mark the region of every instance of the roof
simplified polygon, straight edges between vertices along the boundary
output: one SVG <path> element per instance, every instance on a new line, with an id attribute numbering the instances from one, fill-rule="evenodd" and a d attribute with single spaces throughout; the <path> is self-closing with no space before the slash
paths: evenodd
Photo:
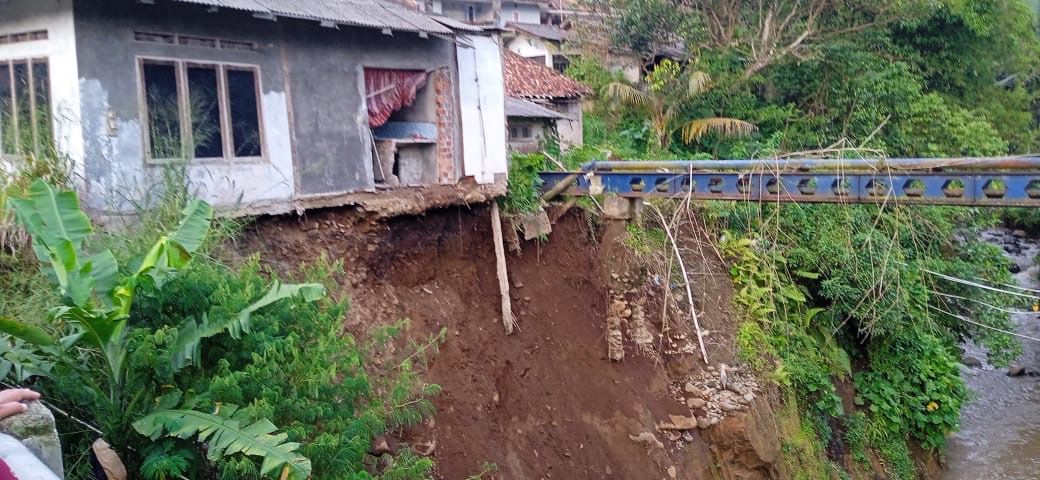
<path id="1" fill-rule="evenodd" d="M 540 63 L 523 57 L 506 49 L 503 53 L 503 69 L 506 94 L 513 97 L 531 99 L 566 99 L 579 98 L 592 92 L 589 88 L 576 80 L 571 79 Z"/>
<path id="2" fill-rule="evenodd" d="M 543 39 L 560 42 L 567 40 L 569 32 L 556 26 L 548 25 L 520 23 L 511 23 L 507 23 L 507 27 L 515 31 L 522 32 Z"/>
<path id="3" fill-rule="evenodd" d="M 505 111 L 507 117 L 531 118 L 548 119 L 569 119 L 571 118 L 561 113 L 529 101 L 517 98 L 507 96 L 505 99 Z"/>
<path id="4" fill-rule="evenodd" d="M 479 25 L 471 24 L 456 20 L 449 17 L 437 15 L 430 15 L 431 18 L 441 24 L 456 31 L 479 32 L 485 31 L 485 28 Z"/>
<path id="5" fill-rule="evenodd" d="M 319 21 L 327 21 L 346 25 L 403 31 L 445 34 L 452 34 L 450 30 L 423 13 L 408 9 L 401 5 L 385 0 L 173 0 L 179 3 L 187 3 L 224 8 L 262 14 Z"/>

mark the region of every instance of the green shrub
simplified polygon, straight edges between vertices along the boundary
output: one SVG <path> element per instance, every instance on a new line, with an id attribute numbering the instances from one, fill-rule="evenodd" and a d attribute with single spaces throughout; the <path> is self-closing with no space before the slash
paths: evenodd
<path id="1" fill-rule="evenodd" d="M 900 437 L 907 433 L 927 449 L 939 449 L 945 445 L 946 434 L 958 430 L 961 406 L 967 399 L 967 390 L 959 374 L 959 363 L 943 342 L 931 334 L 919 332 L 912 338 L 898 338 L 871 346 L 870 369 L 857 373 L 854 378 L 857 391 L 857 404 L 866 406 L 882 429 L 891 437 Z"/>
<path id="2" fill-rule="evenodd" d="M 508 213 L 531 213 L 537 211 L 540 207 L 540 194 L 541 180 L 537 173 L 546 169 L 546 159 L 544 155 L 536 153 L 526 154 L 514 153 L 510 158 L 507 194 L 503 201 L 503 206 Z"/>

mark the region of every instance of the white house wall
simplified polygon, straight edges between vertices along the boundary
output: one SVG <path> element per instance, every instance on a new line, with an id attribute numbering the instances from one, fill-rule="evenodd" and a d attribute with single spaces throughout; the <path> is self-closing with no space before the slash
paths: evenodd
<path id="1" fill-rule="evenodd" d="M 518 36 L 509 39 L 506 44 L 506 48 L 519 55 L 526 58 L 536 58 L 543 62 L 548 68 L 553 68 L 553 55 L 556 51 L 547 42 L 535 37 L 522 34 L 518 34 Z"/>
<path id="2" fill-rule="evenodd" d="M 504 102 L 504 86 L 501 51 L 498 37 L 472 35 L 461 37 L 458 50 L 460 113 L 462 123 L 463 169 L 465 175 L 472 176 L 480 183 L 492 183 L 496 174 L 505 174 L 508 170 L 506 156 L 506 122 Z"/>
<path id="3" fill-rule="evenodd" d="M 81 127 L 77 58 L 72 0 L 0 0 L 0 35 L 41 30 L 47 30 L 48 39 L 16 43 L 0 44 L 0 61 L 44 57 L 48 58 L 51 90 L 51 109 L 56 147 L 71 163 L 73 177 L 81 187 L 84 176 L 84 146 Z"/>
<path id="4" fill-rule="evenodd" d="M 502 2 L 502 19 L 506 22 L 514 22 L 532 24 L 541 24 L 541 19 L 540 8 L 537 4 Z"/>
<path id="5" fill-rule="evenodd" d="M 175 16 L 168 12 L 159 13 L 158 6 L 137 4 L 109 5 L 100 0 L 77 0 L 75 21 L 79 68 L 79 80 L 87 182 L 87 206 L 95 212 L 113 214 L 131 213 L 140 206 L 150 206 L 161 200 L 169 175 L 168 163 L 146 159 L 143 110 L 139 102 L 140 81 L 137 63 L 140 58 L 152 58 L 245 65 L 257 68 L 263 157 L 258 159 L 191 160 L 183 167 L 190 193 L 226 210 L 273 213 L 290 210 L 295 190 L 295 175 L 287 99 L 280 48 L 250 28 L 225 26 L 221 32 L 213 26 L 222 19 L 204 14 Z M 133 41 L 135 30 L 179 33 L 258 42 L 256 51 L 234 51 Z"/>

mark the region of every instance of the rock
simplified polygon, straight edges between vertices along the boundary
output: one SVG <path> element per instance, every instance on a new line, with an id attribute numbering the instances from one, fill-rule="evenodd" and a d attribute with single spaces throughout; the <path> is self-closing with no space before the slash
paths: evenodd
<path id="1" fill-rule="evenodd" d="M 1013 262 L 1009 264 L 1008 269 L 1010 273 L 1015 274 L 1020 273 L 1021 271 L 1021 267 L 1016 263 Z"/>
<path id="2" fill-rule="evenodd" d="M 517 289 L 521 289 L 524 288 L 524 283 L 520 282 L 515 282 L 513 286 Z"/>
<path id="3" fill-rule="evenodd" d="M 381 435 L 373 439 L 372 447 L 369 452 L 372 456 L 378 457 L 386 453 L 392 453 L 392 451 L 387 440 L 385 436 Z"/>
<path id="4" fill-rule="evenodd" d="M 978 368 L 983 366 L 981 360 L 973 356 L 967 355 L 963 355 L 961 359 L 961 363 L 966 366 L 973 368 Z"/>
<path id="5" fill-rule="evenodd" d="M 705 429 L 711 426 L 712 425 L 711 420 L 707 417 L 698 417 L 697 422 L 697 427 L 701 429 Z"/>
<path id="6" fill-rule="evenodd" d="M 1026 371 L 1025 367 L 1017 365 L 1014 365 L 1009 368 L 1007 372 L 1007 376 L 1012 377 L 1016 377 L 1024 375 Z"/>
<path id="7" fill-rule="evenodd" d="M 684 391 L 698 397 L 702 397 L 703 393 L 700 388 L 699 388 L 691 382 L 687 382 L 684 386 Z"/>
<path id="8" fill-rule="evenodd" d="M 719 402 L 720 409 L 725 412 L 733 412 L 738 411 L 742 408 L 740 406 L 729 402 Z"/>
<path id="9" fill-rule="evenodd" d="M 38 401 L 28 402 L 26 412 L 0 420 L 0 432 L 8 434 L 21 442 L 38 458 L 60 478 L 64 478 L 64 471 L 61 453 L 61 447 L 53 415 L 43 404 Z"/>
<path id="10" fill-rule="evenodd" d="M 1028 236 L 1027 232 L 1021 229 L 1017 229 L 1012 231 L 1012 235 L 1017 238 L 1027 238 Z"/>
<path id="11" fill-rule="evenodd" d="M 678 415 L 671 415 L 670 413 L 669 418 L 670 422 L 658 424 L 657 428 L 661 430 L 689 430 L 697 427 L 697 419 L 694 417 L 689 417 Z"/>
<path id="12" fill-rule="evenodd" d="M 653 446 L 661 449 L 665 448 L 662 442 L 660 442 L 654 434 L 650 432 L 643 432 L 638 435 L 629 435 L 629 438 L 633 441 L 649 446 Z"/>
<path id="13" fill-rule="evenodd" d="M 413 450 L 418 454 L 422 456 L 429 456 L 433 454 L 435 450 L 436 446 L 436 440 L 430 440 L 429 442 L 419 443 L 413 445 Z"/>
<path id="14" fill-rule="evenodd" d="M 750 393 L 745 394 L 743 397 L 744 400 L 750 403 L 751 402 L 755 399 L 755 395 L 754 394 L 749 392 Z"/>
<path id="15" fill-rule="evenodd" d="M 105 440 L 99 438 L 92 444 L 92 450 L 104 472 L 108 480 L 127 480 L 127 470 L 117 454 Z"/>
<path id="16" fill-rule="evenodd" d="M 669 477 L 669 478 L 673 479 L 677 478 L 677 470 L 675 466 L 669 466 L 666 471 Z"/>
<path id="17" fill-rule="evenodd" d="M 704 407 L 707 403 L 704 399 L 695 397 L 693 398 L 687 399 L 686 403 L 689 408 L 695 409 L 699 409 Z"/>

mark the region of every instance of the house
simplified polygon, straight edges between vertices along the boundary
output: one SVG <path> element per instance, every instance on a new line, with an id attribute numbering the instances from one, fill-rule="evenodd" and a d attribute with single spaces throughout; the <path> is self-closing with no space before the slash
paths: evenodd
<path id="1" fill-rule="evenodd" d="M 502 53 L 506 95 L 512 99 L 522 100 L 558 112 L 563 118 L 541 118 L 554 124 L 556 134 L 562 149 L 581 145 L 583 141 L 582 124 L 582 98 L 592 93 L 588 87 L 577 81 L 565 76 L 537 61 L 526 58 L 507 50 Z M 529 117 L 521 116 L 518 109 L 513 109 L 514 114 L 508 119 L 511 145 L 529 142 L 532 130 L 523 130 L 524 125 L 529 126 Z M 519 104 L 511 101 L 512 106 Z M 517 134 L 514 139 L 513 133 Z"/>
<path id="2" fill-rule="evenodd" d="M 196 194 L 217 206 L 243 213 L 277 213 L 314 207 L 350 204 L 379 195 L 407 195 L 438 190 L 450 195 L 462 189 L 500 192 L 506 171 L 504 89 L 498 33 L 434 17 L 388 0 L 0 0 L 0 153 L 8 159 L 53 149 L 71 162 L 85 206 L 98 213 L 123 214 L 154 196 L 169 165 L 183 165 L 185 179 Z"/>
<path id="3" fill-rule="evenodd" d="M 511 151 L 523 153 L 539 152 L 542 148 L 545 140 L 558 138 L 557 127 L 557 122 L 571 120 L 568 116 L 539 104 L 518 98 L 506 97 L 505 102 L 508 130 L 508 144 Z"/>
<path id="4" fill-rule="evenodd" d="M 520 22 L 537 24 L 541 22 L 544 5 L 536 0 L 428 0 L 424 9 L 429 13 L 446 17 L 470 24 L 498 27 L 502 27 L 507 22 Z"/>
<path id="5" fill-rule="evenodd" d="M 570 57 L 577 53 L 566 50 L 565 42 L 568 38 L 568 31 L 554 25 L 534 23 L 509 22 L 503 34 L 503 39 L 505 48 L 523 57 L 538 61 L 559 72 L 563 73 L 570 64 Z"/>

